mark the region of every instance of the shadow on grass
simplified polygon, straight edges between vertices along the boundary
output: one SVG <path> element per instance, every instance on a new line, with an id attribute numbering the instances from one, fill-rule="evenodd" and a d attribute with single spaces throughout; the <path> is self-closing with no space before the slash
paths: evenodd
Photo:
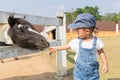
<path id="1" fill-rule="evenodd" d="M 55 77 L 55 73 L 49 72 L 45 72 L 47 73 L 37 74 L 25 76 L 16 76 L 4 79 L 1 80 L 56 80 Z"/>
<path id="2" fill-rule="evenodd" d="M 57 77 L 55 72 L 46 72 L 41 74 L 37 74 L 24 76 L 15 76 L 3 79 L 0 80 L 73 80 L 73 74 L 72 76 L 73 70 L 73 68 L 68 70 L 68 74 L 65 76 L 61 77 Z"/>
<path id="3" fill-rule="evenodd" d="M 74 58 L 70 57 L 75 55 L 75 53 L 74 52 L 68 51 L 67 52 L 67 60 L 73 64 L 74 64 L 75 60 L 74 62 Z"/>

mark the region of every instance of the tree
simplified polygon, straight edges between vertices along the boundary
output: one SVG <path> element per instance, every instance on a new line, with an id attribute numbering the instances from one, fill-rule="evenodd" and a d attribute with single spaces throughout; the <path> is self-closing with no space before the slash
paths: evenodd
<path id="1" fill-rule="evenodd" d="M 97 6 L 93 7 L 86 6 L 85 8 L 77 8 L 75 11 L 71 12 L 65 12 L 67 17 L 67 19 L 70 19 L 66 21 L 68 21 L 73 22 L 78 14 L 83 13 L 89 13 L 93 14 L 96 18 L 96 20 L 101 20 L 101 16 L 102 18 L 101 14 L 100 16 L 98 11 L 99 9 Z"/>
<path id="2" fill-rule="evenodd" d="M 112 21 L 118 22 L 120 19 L 120 13 L 116 14 L 118 13 L 106 13 L 105 16 L 102 17 L 101 20 Z"/>
<path id="3" fill-rule="evenodd" d="M 72 20 L 72 17 L 70 12 L 65 12 L 66 16 L 66 22 L 70 22 L 71 24 Z"/>

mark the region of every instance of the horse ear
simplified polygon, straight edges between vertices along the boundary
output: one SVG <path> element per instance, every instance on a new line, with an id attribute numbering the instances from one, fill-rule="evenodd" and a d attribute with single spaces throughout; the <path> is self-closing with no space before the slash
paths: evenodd
<path id="1" fill-rule="evenodd" d="M 12 15 L 8 17 L 8 24 L 11 26 L 9 27 L 13 27 L 15 24 L 15 19 L 13 15 Z"/>

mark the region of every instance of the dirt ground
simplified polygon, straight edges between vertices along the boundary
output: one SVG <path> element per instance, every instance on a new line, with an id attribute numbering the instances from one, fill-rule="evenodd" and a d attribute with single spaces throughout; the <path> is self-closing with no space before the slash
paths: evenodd
<path id="1" fill-rule="evenodd" d="M 34 54 L 30 55 L 22 56 L 19 57 L 19 60 L 15 60 L 12 58 L 8 59 L 4 59 L 4 63 L 0 63 L 0 80 L 57 80 L 56 73 L 56 58 L 54 54 L 52 55 L 51 56 L 45 53 L 37 53 L 39 54 Z M 69 70 L 70 75 L 69 73 L 67 76 L 63 77 L 60 79 L 58 80 L 72 80 L 71 75 L 72 71 L 71 73 L 71 70 Z"/>

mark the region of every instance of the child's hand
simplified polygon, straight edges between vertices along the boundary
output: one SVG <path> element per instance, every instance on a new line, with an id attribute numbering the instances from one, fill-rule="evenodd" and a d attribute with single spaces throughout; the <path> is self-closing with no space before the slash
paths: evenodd
<path id="1" fill-rule="evenodd" d="M 54 47 L 53 47 L 49 48 L 50 53 L 49 54 L 49 55 L 53 55 L 52 54 L 54 51 L 56 54 L 57 49 Z"/>
<path id="2" fill-rule="evenodd" d="M 108 71 L 108 66 L 107 65 L 103 65 L 103 69 L 106 74 Z"/>
<path id="3" fill-rule="evenodd" d="M 58 50 L 54 47 L 50 47 L 49 50 L 51 52 L 56 52 Z"/>

